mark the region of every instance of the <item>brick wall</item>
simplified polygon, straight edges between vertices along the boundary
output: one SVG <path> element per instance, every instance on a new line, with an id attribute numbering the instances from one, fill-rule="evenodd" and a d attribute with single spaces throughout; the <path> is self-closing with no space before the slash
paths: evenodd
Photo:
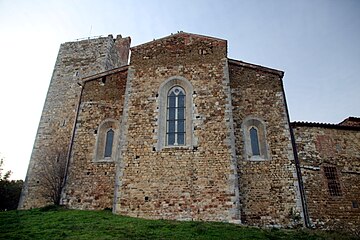
<path id="1" fill-rule="evenodd" d="M 287 226 L 302 225 L 303 214 L 287 112 L 287 108 L 282 83 L 283 72 L 227 58 L 227 44 L 225 40 L 180 32 L 174 35 L 147 43 L 132 48 L 131 65 L 123 67 L 128 61 L 130 38 L 101 38 L 61 44 L 40 122 L 19 206 L 23 209 L 42 206 L 51 203 L 44 186 L 44 166 L 54 166 L 62 160 L 68 163 L 66 183 L 62 193 L 62 203 L 72 208 L 85 209 L 101 209 L 113 207 L 115 213 L 145 218 L 168 219 L 226 221 L 263 226 Z M 359 198 L 360 194 L 360 143 L 359 118 L 350 117 L 338 125 L 320 124 L 293 124 L 303 178 L 310 221 L 315 227 L 332 228 L 347 228 L 355 231 L 360 222 Z M 187 134 L 185 146 L 168 146 L 164 143 L 166 124 L 164 103 L 168 95 L 160 90 L 168 83 L 181 84 L 186 84 Z M 98 145 L 104 146 L 104 139 L 100 139 L 101 124 L 110 119 L 116 131 L 112 159 L 99 159 Z M 247 119 L 257 119 L 262 156 L 252 157 L 249 153 Z"/>
<path id="2" fill-rule="evenodd" d="M 115 161 L 106 162 L 102 161 L 98 162 L 95 158 L 96 142 L 99 134 L 98 129 L 99 125 L 106 119 L 115 119 L 119 124 L 122 113 L 127 75 L 126 68 L 125 70 L 102 77 L 90 80 L 85 82 L 78 116 L 76 124 L 76 129 L 68 175 L 63 203 L 72 208 L 85 209 L 97 209 L 112 208 L 114 192 L 115 178 Z M 116 150 L 114 149 L 114 155 Z"/>
<path id="3" fill-rule="evenodd" d="M 254 225 L 291 225 L 301 223 L 297 216 L 301 215 L 301 205 L 298 190 L 298 186 L 294 162 L 294 158 L 290 135 L 284 98 L 282 87 L 282 72 L 270 69 L 237 61 L 230 61 L 229 68 L 232 97 L 237 163 L 238 161 L 240 197 L 242 223 Z M 244 133 L 245 129 L 241 129 L 244 119 L 249 116 L 256 117 L 261 119 L 265 122 L 266 134 L 266 142 L 268 146 L 269 155 L 269 159 L 258 161 L 247 160 L 245 157 L 246 152 L 244 144 Z"/>
<path id="4" fill-rule="evenodd" d="M 310 220 L 314 226 L 322 228 L 327 228 L 351 230 L 356 230 L 360 224 L 360 207 L 359 209 L 360 198 L 360 131 L 344 127 L 335 126 L 332 128 L 328 126 L 299 126 L 295 124 L 294 130 L 298 154 L 300 160 Z M 331 194 L 328 186 L 329 182 L 324 171 L 326 167 L 333 167 L 336 171 L 339 194 Z"/>
<path id="5" fill-rule="evenodd" d="M 234 172 L 231 168 L 230 126 L 226 124 L 226 112 L 229 108 L 229 97 L 223 82 L 227 80 L 224 74 L 226 66 L 226 41 L 222 40 L 183 33 L 175 36 L 162 39 L 132 48 L 131 65 L 129 69 L 128 98 L 126 107 L 125 132 L 126 141 L 121 146 L 121 166 L 119 170 L 117 195 L 115 213 L 148 218 L 186 219 L 209 220 L 227 220 L 236 219 L 234 180 Z M 158 134 L 159 100 L 159 90 L 162 83 L 173 76 L 179 76 L 188 80 L 193 87 L 193 92 L 189 93 L 193 100 L 192 113 L 194 142 L 193 146 L 157 149 Z"/>

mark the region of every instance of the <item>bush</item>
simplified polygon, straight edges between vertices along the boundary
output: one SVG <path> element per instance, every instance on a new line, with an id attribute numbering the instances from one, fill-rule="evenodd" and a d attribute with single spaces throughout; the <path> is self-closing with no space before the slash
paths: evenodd
<path id="1" fill-rule="evenodd" d="M 39 209 L 39 211 L 44 212 L 53 211 L 57 211 L 65 209 L 65 207 L 63 206 L 61 206 L 53 204 L 54 205 L 48 205 L 43 207 Z"/>
<path id="2" fill-rule="evenodd" d="M 4 160 L 1 156 L 0 159 L 0 211 L 4 211 L 17 209 L 20 196 L 22 190 L 23 182 L 22 180 L 9 180 L 10 177 L 12 172 L 8 170 L 4 175 L 3 172 L 3 166 Z"/>
<path id="3" fill-rule="evenodd" d="M 17 209 L 20 196 L 23 184 L 23 180 L 16 180 L 0 179 L 0 211 L 12 210 Z"/>

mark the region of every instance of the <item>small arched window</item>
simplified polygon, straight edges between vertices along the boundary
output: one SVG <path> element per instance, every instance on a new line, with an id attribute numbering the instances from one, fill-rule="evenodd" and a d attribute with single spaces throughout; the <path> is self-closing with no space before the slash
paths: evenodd
<path id="1" fill-rule="evenodd" d="M 186 135 L 185 126 L 185 101 L 186 101 L 185 97 L 186 95 L 184 89 L 178 86 L 171 88 L 168 94 L 167 101 L 167 124 L 166 141 L 166 145 L 171 145 L 175 146 L 180 145 L 185 145 L 185 133 Z"/>
<path id="2" fill-rule="evenodd" d="M 110 157 L 111 157 L 112 153 L 113 144 L 114 136 L 114 131 L 111 129 L 109 129 L 106 134 L 105 152 L 104 156 L 105 158 Z"/>
<path id="3" fill-rule="evenodd" d="M 258 136 L 258 131 L 253 125 L 250 129 L 250 138 L 252 153 L 253 156 L 256 156 L 260 155 L 259 141 Z"/>
<path id="4" fill-rule="evenodd" d="M 248 160 L 269 160 L 270 156 L 266 139 L 266 130 L 264 121 L 256 117 L 248 117 L 244 119 L 242 125 L 245 151 L 245 158 Z"/>
<path id="5" fill-rule="evenodd" d="M 107 119 L 100 124 L 98 128 L 95 132 L 96 136 L 96 147 L 93 161 L 98 162 L 108 162 L 115 161 L 115 155 L 116 147 L 118 136 L 118 121 L 113 119 Z"/>

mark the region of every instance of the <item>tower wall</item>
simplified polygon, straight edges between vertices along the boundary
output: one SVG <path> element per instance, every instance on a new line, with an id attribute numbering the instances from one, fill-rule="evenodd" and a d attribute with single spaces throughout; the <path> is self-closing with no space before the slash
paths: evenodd
<path id="1" fill-rule="evenodd" d="M 63 161 L 67 162 L 70 141 L 74 124 L 80 89 L 77 83 L 84 77 L 127 64 L 129 51 L 130 38 L 122 38 L 119 35 L 115 42 L 113 38 L 110 34 L 108 37 L 104 37 L 61 44 L 46 98 L 35 141 L 24 185 L 19 204 L 19 208 L 24 209 L 43 206 L 52 202 L 48 195 L 52 184 L 48 183 L 54 175 L 55 165 Z"/>
<path id="2" fill-rule="evenodd" d="M 71 208 L 82 209 L 99 209 L 112 208 L 114 195 L 115 171 L 115 160 L 117 143 L 119 138 L 119 124 L 123 109 L 123 105 L 127 74 L 126 67 L 122 71 L 111 74 L 84 82 L 79 112 L 77 120 L 72 153 L 68 168 L 69 168 L 62 203 Z M 106 131 L 110 128 L 115 131 L 115 138 L 112 151 L 112 156 L 105 160 L 101 151 L 105 145 L 105 139 Z M 102 125 L 107 123 L 108 120 L 109 124 L 103 131 Z"/>

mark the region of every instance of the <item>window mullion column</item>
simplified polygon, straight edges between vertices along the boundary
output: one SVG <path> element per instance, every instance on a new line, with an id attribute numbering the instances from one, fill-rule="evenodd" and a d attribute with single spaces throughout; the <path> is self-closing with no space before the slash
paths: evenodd
<path id="1" fill-rule="evenodd" d="M 177 95 L 175 98 L 175 123 L 174 121 L 175 125 L 175 140 L 174 145 L 178 145 L 178 101 L 179 99 Z"/>

